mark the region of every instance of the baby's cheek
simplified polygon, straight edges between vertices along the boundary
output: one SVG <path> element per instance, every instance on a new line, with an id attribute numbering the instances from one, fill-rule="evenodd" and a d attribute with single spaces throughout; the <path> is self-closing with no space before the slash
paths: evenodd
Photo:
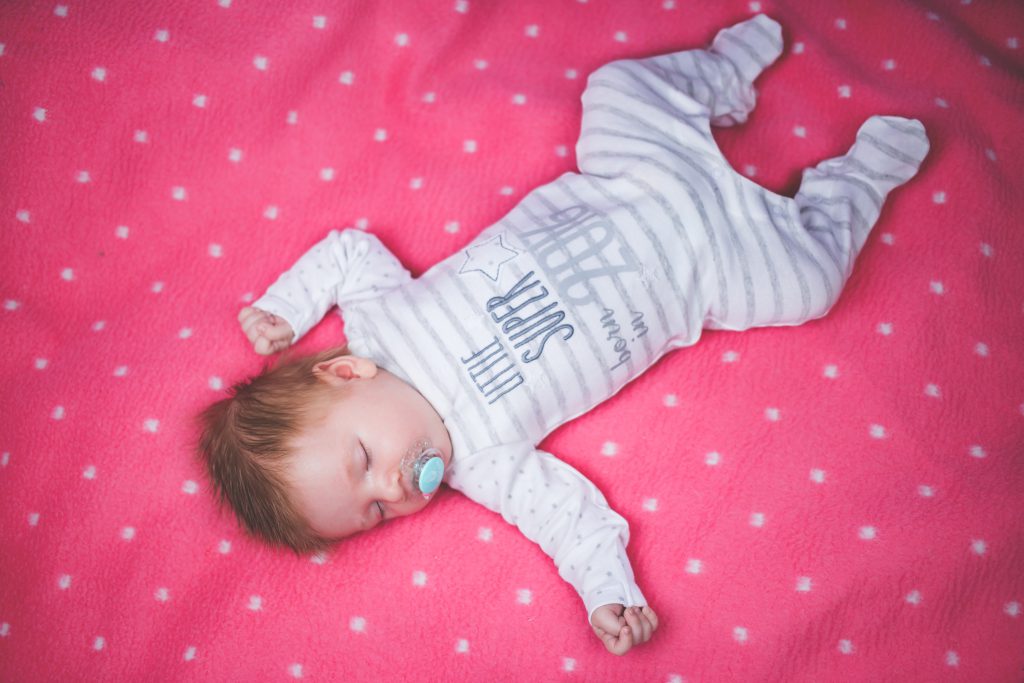
<path id="1" fill-rule="evenodd" d="M 430 498 L 421 496 L 417 496 L 413 500 L 408 501 L 404 515 L 410 515 L 421 511 L 429 504 Z"/>

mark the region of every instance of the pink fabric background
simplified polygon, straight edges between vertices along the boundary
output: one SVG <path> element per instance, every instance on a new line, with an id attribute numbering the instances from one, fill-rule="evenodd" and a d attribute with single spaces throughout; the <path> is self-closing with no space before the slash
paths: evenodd
<path id="1" fill-rule="evenodd" d="M 1024 257 L 1022 132 L 1024 8 L 1017 2 L 740 2 L 568 0 L 362 3 L 222 1 L 96 2 L 48 0 L 0 3 L 0 330 L 6 346 L 0 365 L 0 680 L 244 680 L 1019 681 L 1024 674 Z M 710 334 L 697 346 L 668 356 L 617 398 L 555 433 L 543 445 L 587 474 L 631 523 L 634 570 L 663 623 L 653 642 L 619 660 L 590 634 L 582 606 L 544 554 L 496 516 L 449 490 L 425 511 L 311 560 L 265 549 L 241 535 L 229 514 L 218 514 L 192 453 L 194 414 L 260 365 L 235 324 L 236 312 L 330 229 L 355 225 L 377 233 L 415 273 L 461 248 L 530 189 L 571 168 L 585 75 L 609 59 L 705 46 L 717 30 L 763 10 L 784 25 L 786 53 L 759 81 L 760 103 L 746 126 L 717 135 L 733 166 L 777 192 L 794 192 L 801 168 L 846 151 L 860 122 L 875 112 L 921 118 L 934 145 L 920 175 L 891 198 L 831 316 L 798 328 Z M 343 323 L 333 314 L 300 346 L 309 352 L 340 340 Z"/>

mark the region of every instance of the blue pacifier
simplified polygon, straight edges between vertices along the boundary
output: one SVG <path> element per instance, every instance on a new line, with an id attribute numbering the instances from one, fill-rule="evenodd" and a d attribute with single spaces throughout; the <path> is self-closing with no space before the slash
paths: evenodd
<path id="1" fill-rule="evenodd" d="M 444 462 L 438 450 L 433 448 L 428 448 L 418 456 L 413 466 L 413 478 L 419 491 L 426 497 L 430 497 L 439 487 L 444 473 Z"/>

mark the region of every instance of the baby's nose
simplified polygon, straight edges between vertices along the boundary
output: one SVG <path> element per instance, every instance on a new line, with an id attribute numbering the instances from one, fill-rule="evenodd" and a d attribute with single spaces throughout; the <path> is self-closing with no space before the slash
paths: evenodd
<path id="1" fill-rule="evenodd" d="M 396 469 L 389 473 L 386 479 L 383 483 L 383 490 L 380 495 L 385 502 L 396 504 L 404 501 L 406 497 L 406 492 L 403 485 L 402 476 L 400 469 Z"/>

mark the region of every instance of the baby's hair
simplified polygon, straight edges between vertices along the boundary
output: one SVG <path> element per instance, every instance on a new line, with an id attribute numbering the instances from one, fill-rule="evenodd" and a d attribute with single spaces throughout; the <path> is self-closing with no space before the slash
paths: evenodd
<path id="1" fill-rule="evenodd" d="M 329 385 L 315 377 L 314 368 L 318 363 L 347 353 L 347 347 L 336 347 L 309 356 L 294 358 L 283 355 L 275 365 L 267 364 L 258 375 L 237 383 L 229 390 L 229 396 L 209 406 L 198 416 L 201 432 L 198 451 L 219 502 L 230 506 L 245 530 L 251 535 L 277 546 L 286 546 L 301 554 L 325 549 L 331 543 L 314 532 L 292 502 L 284 475 L 285 467 L 291 454 L 291 441 L 303 430 L 322 418 L 328 399 L 338 397 L 344 390 Z"/>

